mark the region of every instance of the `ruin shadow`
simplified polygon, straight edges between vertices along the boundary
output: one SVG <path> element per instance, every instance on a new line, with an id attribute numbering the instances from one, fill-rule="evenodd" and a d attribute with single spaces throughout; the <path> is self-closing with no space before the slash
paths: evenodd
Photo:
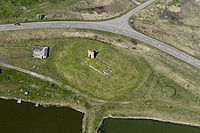
<path id="1" fill-rule="evenodd" d="M 96 58 L 99 53 L 98 51 L 94 51 L 94 58 Z"/>

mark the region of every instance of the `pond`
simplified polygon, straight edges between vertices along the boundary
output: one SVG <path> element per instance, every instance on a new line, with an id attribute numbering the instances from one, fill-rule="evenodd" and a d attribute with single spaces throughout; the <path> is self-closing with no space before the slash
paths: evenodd
<path id="1" fill-rule="evenodd" d="M 21 104 L 17 104 L 16 101 L 12 100 L 2 100 L 1 98 L 0 103 L 0 133 L 81 133 L 82 131 L 82 124 L 83 114 L 70 108 L 64 107 L 42 107 L 40 106 L 36 108 L 34 104 L 22 102 Z"/>
<path id="2" fill-rule="evenodd" d="M 189 126 L 177 124 L 170 123 L 157 121 L 152 120 L 126 119 L 117 119 L 107 118 L 109 119 L 105 119 L 100 129 L 101 131 L 101 133 L 200 133 L 200 128 L 196 127 Z"/>

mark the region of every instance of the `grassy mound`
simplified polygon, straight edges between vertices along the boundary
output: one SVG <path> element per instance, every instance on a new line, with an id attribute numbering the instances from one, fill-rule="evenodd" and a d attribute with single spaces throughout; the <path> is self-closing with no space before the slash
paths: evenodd
<path id="1" fill-rule="evenodd" d="M 137 89 L 143 81 L 145 74 L 146 76 L 149 74 L 148 70 L 149 70 L 148 66 L 144 59 L 138 57 L 133 55 L 127 50 L 123 50 L 105 43 L 98 42 L 93 40 L 83 39 L 72 39 L 68 40 L 60 40 L 59 43 L 66 44 L 59 47 L 53 49 L 54 52 L 52 56 L 52 64 L 55 68 L 56 72 L 70 82 L 70 86 L 71 85 L 82 90 L 95 96 L 99 97 L 103 97 L 107 99 L 111 99 L 122 96 L 127 95 L 131 91 Z M 91 59 L 87 57 L 87 49 L 92 49 L 99 52 L 95 59 Z"/>
<path id="2" fill-rule="evenodd" d="M 145 59 L 140 54 L 135 52 L 132 50 L 114 46 L 113 45 L 89 39 L 75 38 L 70 38 L 66 39 L 56 39 L 48 40 L 28 41 L 12 42 L 8 44 L 0 44 L 0 59 L 10 64 L 48 76 L 69 85 L 90 96 L 102 99 L 116 101 L 132 101 L 136 99 L 147 99 L 151 98 L 158 99 L 162 98 L 166 100 L 184 98 L 191 100 L 189 94 L 184 94 L 185 90 L 173 81 L 153 70 Z M 50 46 L 50 54 L 49 58 L 41 60 L 32 58 L 32 52 L 31 50 L 32 46 Z M 95 59 L 91 59 L 87 57 L 87 51 L 88 49 L 97 51 L 98 53 Z M 164 88 L 169 85 L 172 88 Z"/>
<path id="3" fill-rule="evenodd" d="M 148 65 L 144 58 L 141 57 L 134 54 L 129 50 L 128 50 L 98 41 L 88 39 L 74 38 L 69 39 L 60 39 L 37 41 L 24 41 L 17 43 L 13 43 L 9 45 L 4 45 L 0 48 L 0 52 L 2 55 L 1 59 L 30 70 L 42 73 L 72 86 L 92 96 L 104 99 L 119 99 L 124 98 L 124 96 L 132 97 L 131 91 L 132 93 L 142 86 L 151 72 L 151 70 Z M 32 52 L 31 50 L 32 46 L 50 46 L 50 55 L 48 59 L 41 60 L 32 58 Z M 95 59 L 91 59 L 87 57 L 87 50 L 90 49 L 99 52 Z"/>

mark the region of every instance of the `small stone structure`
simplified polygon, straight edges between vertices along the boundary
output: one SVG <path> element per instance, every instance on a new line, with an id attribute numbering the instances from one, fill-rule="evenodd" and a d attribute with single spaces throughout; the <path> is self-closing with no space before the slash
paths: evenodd
<path id="1" fill-rule="evenodd" d="M 25 93 L 25 96 L 27 96 L 29 95 L 29 91 L 25 91 L 24 95 Z"/>
<path id="2" fill-rule="evenodd" d="M 33 49 L 33 57 L 36 58 L 44 59 L 48 57 L 49 48 L 45 46 L 46 47 L 42 46 L 33 46 L 32 51 Z"/>
<path id="3" fill-rule="evenodd" d="M 35 107 L 39 107 L 39 104 L 37 103 L 36 102 Z"/>
<path id="4" fill-rule="evenodd" d="M 96 58 L 95 57 L 95 51 L 93 50 L 88 50 L 88 57 L 92 59 Z"/>
<path id="5" fill-rule="evenodd" d="M 22 99 L 18 99 L 17 102 L 19 105 L 22 101 Z"/>

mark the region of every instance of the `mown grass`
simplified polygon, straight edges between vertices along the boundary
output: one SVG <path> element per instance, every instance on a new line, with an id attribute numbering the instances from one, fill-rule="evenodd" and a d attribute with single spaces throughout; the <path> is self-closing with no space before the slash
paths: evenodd
<path id="1" fill-rule="evenodd" d="M 0 49 L 2 59 L 11 64 L 33 71 L 49 76 L 73 87 L 88 95 L 102 99 L 111 100 L 123 100 L 127 101 L 137 99 L 148 99 L 153 97 L 158 98 L 174 99 L 179 96 L 179 92 L 176 91 L 179 89 L 184 89 L 171 80 L 155 72 L 144 58 L 140 56 L 133 51 L 125 49 L 101 42 L 89 39 L 73 38 L 67 39 L 55 39 L 49 40 L 29 41 L 25 41 L 7 44 L 1 44 Z M 32 58 L 32 52 L 31 50 L 32 46 L 50 46 L 50 55 L 48 59 L 41 60 Z M 99 53 L 95 59 L 89 59 L 87 56 L 87 49 L 92 49 L 98 51 Z M 104 74 L 108 69 L 111 70 L 108 75 Z M 93 68 L 89 67 L 92 66 Z"/>
<path id="2" fill-rule="evenodd" d="M 133 89 L 137 88 L 140 83 L 143 79 L 146 69 L 148 69 L 146 65 L 144 60 L 138 57 L 139 59 L 136 58 L 127 54 L 128 51 L 124 51 L 113 46 L 92 40 L 84 39 L 73 39 L 64 41 L 58 43 L 62 44 L 66 43 L 66 45 L 62 45 L 58 50 L 52 49 L 56 51 L 53 56 L 54 56 L 53 63 L 58 73 L 63 76 L 66 80 L 70 81 L 70 84 L 76 88 L 78 88 L 89 94 L 100 98 L 107 99 L 111 99 L 126 95 Z M 92 60 L 87 57 L 87 49 L 93 49 L 99 52 L 96 58 Z M 102 72 L 106 72 L 110 68 L 105 68 L 105 66 L 110 67 L 111 71 L 107 75 Z M 91 66 L 97 69 L 103 73 L 98 72 L 88 66 Z"/>
<path id="3" fill-rule="evenodd" d="M 130 52 L 114 46 L 93 40 L 77 38 L 73 38 L 69 39 L 63 39 L 39 41 L 26 41 L 15 44 L 7 45 L 2 45 L 1 50 L 2 58 L 6 57 L 4 55 L 8 56 L 5 60 L 12 64 L 30 69 L 34 71 L 40 72 L 44 74 L 63 81 L 65 83 L 70 85 L 91 95 L 104 99 L 116 99 L 123 96 L 129 92 L 139 87 L 141 81 L 143 81 L 144 75 L 149 75 L 149 70 L 148 65 L 145 60 L 140 57 L 136 57 L 132 56 Z M 50 47 L 50 56 L 48 59 L 44 60 L 33 59 L 31 55 L 32 54 L 31 47 L 35 45 L 48 46 Z M 87 49 L 93 49 L 99 52 L 96 59 L 92 60 L 87 57 Z M 101 73 L 89 67 L 92 66 L 103 73 Z M 104 72 L 111 69 L 107 76 Z M 32 68 L 36 65 L 36 69 Z M 10 50 L 9 54 L 6 53 Z"/>

